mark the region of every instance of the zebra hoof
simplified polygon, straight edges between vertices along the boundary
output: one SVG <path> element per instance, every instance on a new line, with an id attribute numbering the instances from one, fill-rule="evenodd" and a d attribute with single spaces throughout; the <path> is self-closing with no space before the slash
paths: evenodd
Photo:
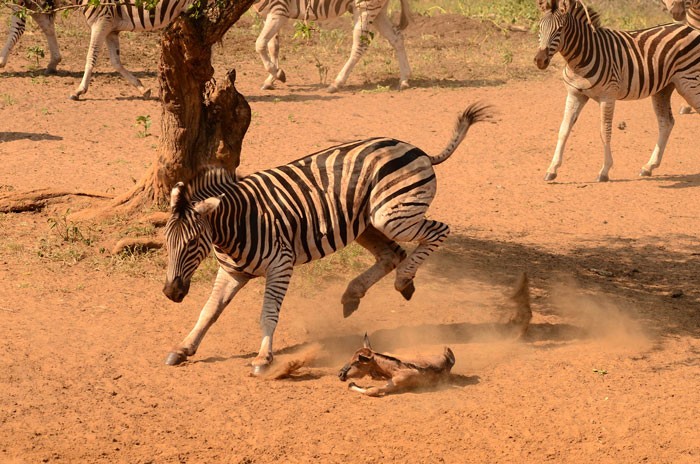
<path id="1" fill-rule="evenodd" d="M 651 177 L 652 175 L 652 171 L 644 168 L 642 168 L 639 175 L 641 176 L 639 177 Z"/>
<path id="2" fill-rule="evenodd" d="M 679 113 L 682 115 L 691 114 L 692 112 L 692 108 L 689 106 L 684 106 L 686 105 L 680 107 Z"/>
<path id="3" fill-rule="evenodd" d="M 165 364 L 171 366 L 179 365 L 187 360 L 187 356 L 181 352 L 174 351 L 167 354 L 169 355 L 166 357 Z"/>
<path id="4" fill-rule="evenodd" d="M 69 96 L 69 99 L 75 101 L 79 101 L 80 99 L 79 95 L 75 94 L 73 94 Z"/>
<path id="5" fill-rule="evenodd" d="M 610 180 L 608 175 L 602 175 L 602 174 L 598 176 L 596 180 L 598 181 L 596 182 L 609 182 L 609 180 Z"/>
<path id="6" fill-rule="evenodd" d="M 411 87 L 407 81 L 401 81 L 399 87 L 399 91 L 402 91 L 407 89 Z"/>
<path id="7" fill-rule="evenodd" d="M 555 172 L 547 172 L 545 175 L 544 180 L 547 181 L 552 181 L 556 179 L 557 177 L 557 173 Z"/>
<path id="8" fill-rule="evenodd" d="M 53 75 L 57 74 L 57 69 L 55 68 L 47 68 L 44 73 L 44 74 L 48 76 L 49 75 Z"/>
<path id="9" fill-rule="evenodd" d="M 410 301 L 412 297 L 415 292 L 415 287 L 413 281 L 411 280 L 407 286 L 404 289 L 400 290 L 401 295 L 402 295 L 405 300 Z"/>
<path id="10" fill-rule="evenodd" d="M 343 303 L 343 314 L 344 318 L 346 318 L 353 314 L 358 308 L 359 306 L 360 300 L 358 299 L 351 299 L 353 300 L 345 301 Z"/>
<path id="11" fill-rule="evenodd" d="M 151 89 L 147 89 L 142 93 L 142 97 L 145 99 L 149 99 L 151 95 Z"/>
<path id="12" fill-rule="evenodd" d="M 326 90 L 327 90 L 327 92 L 332 94 L 338 92 L 338 87 L 334 84 L 332 84 L 328 86 Z"/>
<path id="13" fill-rule="evenodd" d="M 281 69 L 279 69 L 277 74 L 276 77 L 280 82 L 285 83 L 286 83 L 286 76 L 285 72 Z"/>
<path id="14" fill-rule="evenodd" d="M 261 90 L 274 90 L 274 86 L 275 85 L 266 83 L 262 85 Z"/>
<path id="15" fill-rule="evenodd" d="M 270 364 L 265 364 L 263 365 L 256 365 L 252 366 L 251 375 L 251 376 L 256 377 L 258 377 L 265 374 L 269 369 L 270 368 Z"/>

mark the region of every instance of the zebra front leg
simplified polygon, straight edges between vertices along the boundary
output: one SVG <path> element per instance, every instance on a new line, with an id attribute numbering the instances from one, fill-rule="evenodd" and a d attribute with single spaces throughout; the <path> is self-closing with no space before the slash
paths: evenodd
<path id="1" fill-rule="evenodd" d="M 284 255 L 270 269 L 267 274 L 263 306 L 261 314 L 260 323 L 263 338 L 259 352 L 252 362 L 252 374 L 255 376 L 259 375 L 267 369 L 273 360 L 273 338 L 275 329 L 279 319 L 279 314 L 282 302 L 286 293 L 293 271 L 293 266 L 291 256 Z"/>
<path id="2" fill-rule="evenodd" d="M 609 171 L 613 165 L 613 160 L 611 152 L 612 123 L 615 106 L 615 100 L 600 100 L 601 124 L 601 137 L 604 147 L 604 163 L 597 178 L 597 182 L 609 182 Z"/>
<path id="3" fill-rule="evenodd" d="M 0 68 L 4 68 L 8 60 L 8 56 L 25 31 L 26 25 L 26 20 L 18 16 L 18 12 L 13 12 L 9 28 L 8 37 L 2 51 L 0 51 Z"/>
<path id="4" fill-rule="evenodd" d="M 327 89 L 328 93 L 333 93 L 337 92 L 339 88 L 345 84 L 353 68 L 366 51 L 371 40 L 369 32 L 369 26 L 374 18 L 365 11 L 355 15 L 353 31 L 353 42 L 350 56 L 332 84 Z"/>
<path id="5" fill-rule="evenodd" d="M 587 102 L 589 98 L 576 90 L 570 89 L 567 95 L 564 116 L 559 129 L 557 145 L 551 163 L 547 170 L 545 177 L 545 181 L 551 181 L 556 179 L 558 169 L 562 164 L 564 149 L 571 131 L 579 116 L 581 111 Z"/>
<path id="6" fill-rule="evenodd" d="M 642 167 L 640 175 L 646 177 L 651 176 L 654 169 L 660 166 L 665 149 L 671 132 L 675 123 L 674 117 L 672 113 L 671 98 L 674 88 L 673 86 L 669 86 L 657 94 L 652 96 L 652 101 L 658 124 L 658 136 L 657 143 L 651 156 L 647 164 Z"/>
<path id="7" fill-rule="evenodd" d="M 406 251 L 394 241 L 389 239 L 370 225 L 356 240 L 357 243 L 372 253 L 376 259 L 376 263 L 351 281 L 343 295 L 341 301 L 343 305 L 343 314 L 347 319 L 358 307 L 361 299 L 366 294 L 367 290 L 397 267 L 402 260 L 406 258 Z M 412 284 L 400 292 L 409 301 L 415 289 Z"/>
<path id="8" fill-rule="evenodd" d="M 237 293 L 249 280 L 247 276 L 228 272 L 220 267 L 210 297 L 202 310 L 195 326 L 185 339 L 170 351 L 165 361 L 166 365 L 176 365 L 186 361 L 188 356 L 193 356 L 196 352 L 203 338 L 208 330 Z"/>
<path id="9" fill-rule="evenodd" d="M 279 78 L 282 82 L 286 81 L 286 76 L 278 69 L 277 56 L 274 52 L 275 44 L 269 45 L 271 41 L 275 40 L 278 33 L 281 28 L 286 22 L 287 18 L 283 16 L 268 14 L 265 20 L 265 24 L 256 41 L 256 50 L 260 57 L 266 70 L 269 74 L 262 87 L 262 90 L 269 90 L 274 88 L 274 81 Z M 270 48 L 273 52 L 273 57 L 270 56 Z"/>
<path id="10" fill-rule="evenodd" d="M 57 70 L 57 66 L 60 62 L 62 58 L 60 52 L 55 30 L 54 21 L 55 16 L 46 14 L 39 13 L 32 16 L 42 30 L 47 40 L 50 53 L 50 59 L 45 72 L 47 74 L 54 74 Z"/>
<path id="11" fill-rule="evenodd" d="M 118 71 L 129 83 L 138 89 L 144 99 L 150 98 L 151 90 L 144 87 L 141 81 L 137 78 L 122 65 L 120 57 L 119 31 L 111 31 L 106 37 L 106 42 L 110 57 L 110 61 L 114 69 Z"/>
<path id="12" fill-rule="evenodd" d="M 395 50 L 399 64 L 400 72 L 400 77 L 399 90 L 403 90 L 409 87 L 409 79 L 411 71 L 407 56 L 401 31 L 396 29 L 388 18 L 384 8 L 375 20 L 375 25 L 379 33 L 386 38 Z"/>
<path id="13" fill-rule="evenodd" d="M 91 37 L 86 60 L 84 74 L 81 82 L 75 93 L 70 96 L 70 100 L 79 100 L 81 95 L 84 95 L 87 91 L 91 80 L 93 69 L 96 63 L 100 48 L 109 32 L 108 26 L 104 20 L 99 20 L 91 26 Z"/>

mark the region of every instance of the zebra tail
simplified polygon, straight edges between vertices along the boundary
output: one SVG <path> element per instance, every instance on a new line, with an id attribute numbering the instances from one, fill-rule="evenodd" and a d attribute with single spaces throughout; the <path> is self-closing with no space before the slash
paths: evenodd
<path id="1" fill-rule="evenodd" d="M 410 13 L 411 13 L 410 8 L 410 4 L 409 6 L 408 0 L 401 0 L 401 10 L 400 21 L 398 27 L 399 31 L 402 31 L 407 28 L 410 22 L 411 18 Z"/>
<path id="2" fill-rule="evenodd" d="M 438 156 L 429 156 L 433 165 L 440 164 L 450 157 L 464 139 L 470 126 L 475 123 L 492 118 L 492 106 L 478 102 L 469 106 L 458 118 L 452 137 L 447 146 Z"/>

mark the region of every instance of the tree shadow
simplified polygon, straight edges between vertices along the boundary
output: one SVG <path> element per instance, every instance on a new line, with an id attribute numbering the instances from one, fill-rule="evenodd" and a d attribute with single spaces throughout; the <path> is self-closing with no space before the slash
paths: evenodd
<path id="1" fill-rule="evenodd" d="M 5 142 L 11 142 L 20 140 L 43 141 L 58 141 L 63 140 L 63 137 L 54 135 L 47 133 L 16 132 L 0 132 L 0 143 Z"/>

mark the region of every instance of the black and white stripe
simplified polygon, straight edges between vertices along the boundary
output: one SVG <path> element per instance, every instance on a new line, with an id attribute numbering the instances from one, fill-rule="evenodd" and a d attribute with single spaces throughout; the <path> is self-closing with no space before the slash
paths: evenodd
<path id="1" fill-rule="evenodd" d="M 410 13 L 408 0 L 401 0 L 401 19 L 397 28 L 389 20 L 386 11 L 389 0 L 261 0 L 253 6 L 261 15 L 265 16 L 265 24 L 256 41 L 256 49 L 262 60 L 266 70 L 269 74 L 261 88 L 272 89 L 276 80 L 286 82 L 286 74 L 279 66 L 278 60 L 279 52 L 279 31 L 288 19 L 321 20 L 333 18 L 348 12 L 353 12 L 353 43 L 350 56 L 334 81 L 328 88 L 328 92 L 334 92 L 345 84 L 353 68 L 367 49 L 370 41 L 369 28 L 373 27 L 390 42 L 396 52 L 400 70 L 400 88 L 407 88 L 411 70 L 408 62 L 401 32 L 408 26 Z"/>
<path id="2" fill-rule="evenodd" d="M 129 83 L 138 88 L 145 98 L 151 94 L 136 77 L 121 64 L 118 34 L 123 31 L 145 32 L 161 29 L 169 25 L 184 10 L 190 6 L 193 0 L 161 0 L 151 9 L 144 3 L 137 5 L 133 0 L 101 0 L 99 6 L 89 6 L 89 0 L 70 0 L 70 2 L 81 10 L 91 31 L 91 35 L 83 78 L 79 86 L 71 96 L 74 101 L 87 92 L 99 51 L 105 41 L 109 51 L 111 64 Z M 54 73 L 61 58 L 54 26 L 54 0 L 17 0 L 18 9 L 27 8 L 33 18 L 40 26 L 48 41 L 51 58 L 46 73 Z M 5 45 L 0 54 L 0 68 L 5 66 L 9 54 L 23 33 L 26 25 L 25 19 L 14 13 L 11 23 L 9 35 Z"/>
<path id="3" fill-rule="evenodd" d="M 344 247 L 354 240 L 377 258 L 377 263 L 350 282 L 342 298 L 345 317 L 353 313 L 369 287 L 396 268 L 395 288 L 408 300 L 414 292 L 413 280 L 418 268 L 449 234 L 447 224 L 424 218 L 436 191 L 436 180 L 433 165 L 443 162 L 454 152 L 472 124 L 488 117 L 488 109 L 482 105 L 472 105 L 461 115 L 451 140 L 441 154 L 430 156 L 415 146 L 390 138 L 373 138 L 335 146 L 279 167 L 258 172 L 237 181 L 223 170 L 210 170 L 196 178 L 188 185 L 176 184 L 171 196 L 172 215 L 165 230 L 169 261 L 164 293 L 174 301 L 181 301 L 187 293 L 193 272 L 213 246 L 221 266 L 212 295 L 202 311 L 199 321 L 188 337 L 169 354 L 167 364 L 176 364 L 194 354 L 204 334 L 239 289 L 252 277 L 266 276 L 266 287 L 261 319 L 263 338 L 260 352 L 253 364 L 258 367 L 268 365 L 272 358 L 272 336 L 277 323 L 281 305 L 295 265 L 319 259 Z M 407 256 L 399 241 L 418 241 L 418 247 Z"/>
<path id="4" fill-rule="evenodd" d="M 664 0 L 665 5 L 673 17 L 677 21 L 682 21 L 695 28 L 700 30 L 700 0 Z"/>
<path id="5" fill-rule="evenodd" d="M 584 7 L 579 0 L 538 0 L 543 14 L 540 23 L 540 42 L 535 61 L 539 69 L 545 69 L 556 52 L 560 53 L 568 63 L 563 72 L 568 93 L 565 110 L 553 159 L 547 171 L 545 180 L 554 180 L 562 160 L 563 150 L 572 127 L 586 102 L 591 98 L 599 102 L 603 121 L 601 135 L 604 142 L 604 164 L 598 176 L 598 181 L 607 181 L 613 162 L 610 145 L 614 109 L 616 100 L 633 100 L 651 97 L 658 122 L 659 134 L 656 146 L 648 163 L 642 168 L 641 175 L 648 176 L 660 165 L 664 150 L 674 122 L 669 100 L 674 88 L 697 110 L 700 106 L 700 31 L 683 24 L 672 24 L 631 32 L 613 30 L 601 27 L 597 13 Z"/>

